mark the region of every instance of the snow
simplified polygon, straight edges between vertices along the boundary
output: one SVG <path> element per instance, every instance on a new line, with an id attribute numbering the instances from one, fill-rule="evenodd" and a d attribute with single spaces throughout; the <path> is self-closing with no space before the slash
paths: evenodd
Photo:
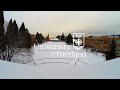
<path id="1" fill-rule="evenodd" d="M 56 52 L 59 51 L 62 53 L 70 52 L 71 51 L 84 53 L 86 51 L 83 49 L 79 51 L 78 51 L 73 48 L 73 46 L 70 46 L 70 50 L 66 50 L 60 49 L 62 50 L 55 50 L 51 49 L 43 50 L 34 49 L 32 48 L 34 53 L 32 57 L 33 57 L 33 62 L 32 62 L 25 64 L 21 64 L 0 60 L 0 78 L 3 79 L 41 79 L 105 79 L 119 79 L 120 77 L 120 58 L 114 59 L 110 61 L 105 61 L 104 57 L 99 52 L 97 55 L 93 53 L 89 52 L 86 52 L 86 57 L 79 57 L 79 59 L 78 61 L 78 57 L 57 57 Z M 50 41 L 43 44 L 50 45 L 59 45 L 66 44 L 63 42 L 50 42 Z"/>
<path id="2" fill-rule="evenodd" d="M 83 50 L 79 50 L 79 51 L 74 49 L 72 45 L 71 46 L 69 45 L 64 44 L 66 43 L 62 42 L 50 42 L 50 41 L 43 44 L 44 45 L 51 45 L 49 46 L 56 45 L 64 45 L 62 46 L 66 45 L 66 48 L 65 47 L 61 49 L 53 49 L 55 48 L 51 49 L 33 49 L 34 55 L 33 54 L 33 59 L 37 64 L 47 62 L 51 61 L 50 62 L 54 61 L 52 62 L 61 62 L 72 63 L 70 64 L 77 62 L 75 61 L 80 62 L 83 62 L 89 64 L 95 63 L 99 63 L 104 61 L 104 59 L 101 54 L 99 54 L 97 55 L 90 52 L 86 52 L 86 57 L 79 57 L 79 61 L 78 61 L 78 57 L 74 57 L 67 55 L 69 56 L 63 56 L 63 57 L 57 54 L 57 52 L 64 53 L 62 54 L 71 52 L 78 53 L 85 53 L 85 50 L 81 49 Z M 67 47 L 68 45 L 69 49 L 67 49 Z"/>

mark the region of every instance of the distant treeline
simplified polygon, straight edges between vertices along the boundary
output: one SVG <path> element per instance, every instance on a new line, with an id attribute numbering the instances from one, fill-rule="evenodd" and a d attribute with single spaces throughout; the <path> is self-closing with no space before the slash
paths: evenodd
<path id="1" fill-rule="evenodd" d="M 58 39 L 65 42 L 70 45 L 73 44 L 73 38 L 70 32 L 68 35 L 69 36 L 65 36 L 63 32 L 61 36 L 60 35 L 55 38 L 59 38 Z"/>

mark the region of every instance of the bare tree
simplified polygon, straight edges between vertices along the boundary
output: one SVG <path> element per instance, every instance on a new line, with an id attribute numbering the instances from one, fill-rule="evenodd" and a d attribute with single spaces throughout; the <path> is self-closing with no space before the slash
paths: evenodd
<path id="1" fill-rule="evenodd" d="M 19 48 L 20 46 L 23 42 L 22 40 L 21 41 L 19 36 L 13 36 L 11 39 L 10 37 L 6 35 L 4 38 L 3 42 L 1 43 L 0 47 L 3 48 L 3 49 L 0 49 L 0 57 L 3 60 L 11 61 L 11 58 L 18 53 L 20 51 L 20 48 Z M 4 45 L 1 44 L 4 43 Z M 5 48 L 5 49 L 4 48 Z M 4 50 L 3 50 L 4 49 Z"/>

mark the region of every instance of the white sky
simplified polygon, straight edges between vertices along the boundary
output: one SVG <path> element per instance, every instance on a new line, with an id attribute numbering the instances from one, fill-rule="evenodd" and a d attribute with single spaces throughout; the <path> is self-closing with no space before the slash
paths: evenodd
<path id="1" fill-rule="evenodd" d="M 114 34 L 119 34 L 120 28 L 120 11 L 5 11 L 4 14 L 5 20 L 8 21 L 12 18 L 14 21 L 14 18 L 17 22 L 19 26 L 20 26 L 22 22 L 24 22 L 27 29 L 28 28 L 30 32 L 30 33 L 35 34 L 37 32 L 45 34 L 51 33 L 49 34 L 60 34 L 64 32 L 64 33 L 75 32 L 79 32 L 84 33 L 82 32 L 89 34 L 111 34 L 116 33 Z"/>

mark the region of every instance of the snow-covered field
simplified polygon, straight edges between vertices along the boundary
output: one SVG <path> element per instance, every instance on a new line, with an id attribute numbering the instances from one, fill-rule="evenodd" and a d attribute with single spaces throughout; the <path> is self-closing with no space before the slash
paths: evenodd
<path id="1" fill-rule="evenodd" d="M 29 79 L 33 78 L 48 79 L 69 79 L 90 78 L 94 79 L 95 78 L 103 78 L 101 79 L 108 78 L 120 78 L 120 58 L 109 61 L 105 61 L 104 57 L 99 53 L 97 55 L 90 52 L 86 52 L 86 57 L 72 57 L 66 56 L 68 57 L 57 55 L 57 51 L 59 51 L 61 53 L 66 53 L 70 52 L 83 53 L 86 51 L 84 50 L 79 50 L 79 51 L 74 49 L 73 46 L 69 46 L 69 50 L 65 50 L 61 49 L 58 50 L 48 49 L 41 50 L 37 49 L 33 49 L 33 62 L 32 62 L 25 64 L 21 64 L 9 62 L 4 61 L 0 60 L 0 78 L 4 78 L 6 79 L 11 78 L 15 79 L 16 78 L 25 78 Z M 42 45 L 51 45 L 49 46 L 56 45 L 62 45 L 66 43 L 60 42 L 47 42 Z"/>
<path id="2" fill-rule="evenodd" d="M 98 53 L 97 55 L 90 52 L 86 52 L 84 49 L 80 50 L 75 50 L 73 46 L 71 45 L 67 45 L 63 42 L 49 42 L 51 41 L 44 43 L 43 46 L 49 45 L 53 47 L 50 48 L 49 46 L 46 50 L 46 48 L 44 49 L 39 49 L 37 48 L 39 47 L 35 46 L 36 49 L 33 49 L 33 53 L 34 51 L 32 58 L 33 56 L 33 61 L 35 61 L 28 64 L 33 64 L 35 62 L 36 65 L 38 65 L 50 63 L 60 63 L 69 64 L 70 66 L 75 64 L 75 62 L 78 64 L 91 64 L 100 63 L 104 61 L 105 61 L 103 56 L 101 55 L 103 54 Z M 56 46 L 54 45 L 58 46 L 57 45 L 60 46 L 60 45 L 65 47 L 63 48 L 58 48 L 58 47 L 54 48 L 53 46 Z M 79 54 L 78 53 L 82 54 L 85 56 L 75 56 L 75 54 Z M 66 53 L 70 53 L 70 55 L 67 55 L 65 56 Z M 74 53 L 74 55 L 71 54 Z M 84 55 L 86 54 L 86 56 Z"/>

